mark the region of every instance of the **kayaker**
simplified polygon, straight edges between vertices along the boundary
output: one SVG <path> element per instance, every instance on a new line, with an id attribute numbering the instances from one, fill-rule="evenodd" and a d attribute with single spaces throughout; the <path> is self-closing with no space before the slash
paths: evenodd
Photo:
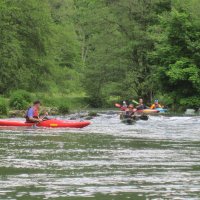
<path id="1" fill-rule="evenodd" d="M 125 119 L 132 118 L 134 115 L 135 110 L 133 104 L 131 104 L 124 109 L 126 110 L 122 110 L 124 111 L 120 114 L 120 119 Z"/>
<path id="2" fill-rule="evenodd" d="M 156 100 L 155 99 L 154 104 L 152 104 L 150 108 L 152 109 L 161 108 L 163 107 L 160 105 L 158 100 Z"/>
<path id="3" fill-rule="evenodd" d="M 134 115 L 135 109 L 134 110 L 134 106 L 135 105 L 131 104 L 126 108 L 125 113 L 125 115 L 130 116 Z"/>
<path id="4" fill-rule="evenodd" d="M 39 109 L 41 104 L 40 101 L 36 101 L 32 104 L 34 105 L 27 110 L 25 118 L 26 118 L 26 122 L 27 122 L 31 123 L 40 122 L 44 120 L 40 118 L 39 115 Z M 45 114 L 48 115 L 48 113 Z"/>
<path id="5" fill-rule="evenodd" d="M 143 103 L 143 99 L 141 97 L 139 100 L 139 103 L 137 107 L 135 108 L 138 110 L 142 110 L 147 109 L 147 106 Z"/>
<path id="6" fill-rule="evenodd" d="M 121 111 L 125 111 L 127 108 L 128 107 L 126 101 L 123 101 L 123 104 L 121 108 L 120 107 Z"/>

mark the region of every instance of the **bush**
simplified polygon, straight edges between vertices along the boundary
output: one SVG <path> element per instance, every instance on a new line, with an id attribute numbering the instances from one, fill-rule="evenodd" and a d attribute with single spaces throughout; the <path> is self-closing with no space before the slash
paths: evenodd
<path id="1" fill-rule="evenodd" d="M 180 105 L 184 107 L 185 109 L 187 108 L 191 108 L 198 109 L 200 106 L 200 97 L 198 96 L 194 96 L 192 97 L 184 98 L 180 99 Z"/>
<path id="2" fill-rule="evenodd" d="M 58 110 L 60 114 L 68 114 L 69 112 L 69 105 L 66 103 L 62 103 L 58 106 Z"/>
<path id="3" fill-rule="evenodd" d="M 1 98 L 0 99 L 0 115 L 7 115 L 8 113 L 8 104 L 5 99 Z"/>
<path id="4" fill-rule="evenodd" d="M 26 91 L 22 90 L 18 90 L 14 92 L 10 95 L 10 107 L 14 108 L 15 109 L 21 110 L 22 109 L 26 109 L 29 105 L 31 103 L 31 99 L 32 99 L 30 94 Z"/>
<path id="5" fill-rule="evenodd" d="M 58 94 L 38 93 L 37 93 L 34 98 L 34 99 L 38 99 L 41 100 L 42 104 L 43 105 L 47 107 L 59 107 L 59 105 L 65 105 L 71 110 L 75 110 L 86 109 L 84 108 L 88 107 L 88 103 L 87 98 L 82 96 L 78 96 Z"/>
<path id="6" fill-rule="evenodd" d="M 160 95 L 162 94 L 155 96 L 154 99 L 158 99 L 160 104 L 166 106 L 172 106 L 174 102 L 174 97 L 169 95 L 170 94 Z"/>
<path id="7" fill-rule="evenodd" d="M 96 108 L 101 108 L 105 105 L 106 99 L 104 97 L 100 97 L 99 95 L 99 97 L 93 96 L 88 98 L 88 102 L 87 102 L 91 107 Z"/>

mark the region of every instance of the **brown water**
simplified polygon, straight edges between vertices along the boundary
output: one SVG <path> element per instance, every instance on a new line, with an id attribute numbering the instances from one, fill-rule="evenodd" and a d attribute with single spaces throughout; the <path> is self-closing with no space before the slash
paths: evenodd
<path id="1" fill-rule="evenodd" d="M 92 125 L 81 130 L 67 129 L 0 129 L 0 199 L 21 199 L 25 200 L 40 199 L 68 199 L 83 200 L 87 199 L 96 200 L 102 200 L 111 199 L 115 200 L 132 199 L 189 199 L 193 200 L 200 199 L 200 117 L 168 117 L 160 116 L 150 117 L 149 121 L 139 121 L 134 125 L 121 124 L 117 115 L 104 114 L 99 117 L 95 118 Z"/>

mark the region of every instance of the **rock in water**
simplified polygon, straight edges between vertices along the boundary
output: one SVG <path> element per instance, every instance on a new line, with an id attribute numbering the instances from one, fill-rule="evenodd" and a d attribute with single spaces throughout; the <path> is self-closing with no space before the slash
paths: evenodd
<path id="1" fill-rule="evenodd" d="M 188 109 L 185 111 L 185 115 L 195 115 L 195 110 L 193 109 Z"/>

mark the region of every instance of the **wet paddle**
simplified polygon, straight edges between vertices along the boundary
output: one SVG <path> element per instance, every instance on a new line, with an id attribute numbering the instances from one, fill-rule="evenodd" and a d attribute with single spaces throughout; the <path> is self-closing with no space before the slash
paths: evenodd
<path id="1" fill-rule="evenodd" d="M 116 103 L 115 102 L 115 107 L 120 108 L 122 107 L 120 104 Z"/>
<path id="2" fill-rule="evenodd" d="M 132 102 L 138 105 L 140 103 L 134 100 L 132 100 Z"/>
<path id="3" fill-rule="evenodd" d="M 44 115 L 43 119 L 42 117 L 42 121 L 36 122 L 31 126 L 34 128 L 36 128 L 38 124 L 44 121 L 51 120 L 49 119 L 44 119 L 48 116 L 47 115 Z"/>

